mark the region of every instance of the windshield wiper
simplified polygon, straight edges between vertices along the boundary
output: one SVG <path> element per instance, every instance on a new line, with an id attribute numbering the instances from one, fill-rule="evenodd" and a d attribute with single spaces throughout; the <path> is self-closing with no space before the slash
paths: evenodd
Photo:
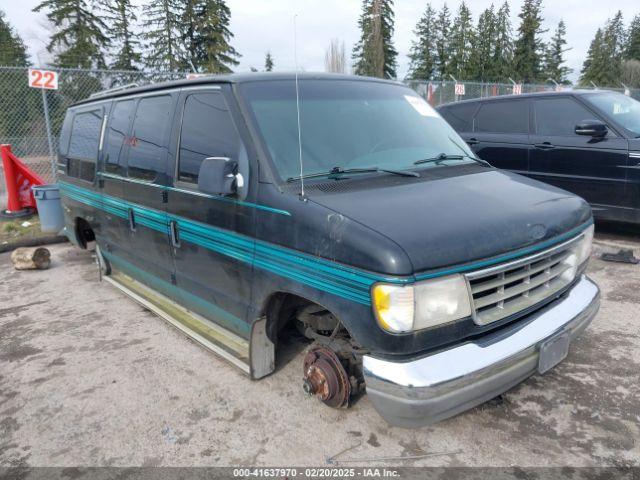
<path id="1" fill-rule="evenodd" d="M 354 168 L 344 169 L 338 166 L 337 166 L 326 172 L 322 172 L 287 178 L 287 182 L 290 182 L 301 179 L 312 178 L 345 174 L 360 173 L 382 172 L 404 176 L 411 177 L 420 177 L 419 173 L 411 171 L 388 169 L 375 167 L 363 168 Z"/>
<path id="2" fill-rule="evenodd" d="M 427 158 L 418 160 L 414 162 L 414 165 L 429 163 L 439 163 L 443 161 L 450 160 L 461 160 L 466 158 L 472 160 L 485 166 L 491 166 L 488 162 L 472 156 L 466 155 L 440 153 L 440 154 L 434 157 Z"/>
<path id="3" fill-rule="evenodd" d="M 427 158 L 418 160 L 414 162 L 414 165 L 429 163 L 436 163 L 441 162 L 447 160 L 461 160 L 466 157 L 463 155 L 451 154 L 441 153 L 434 157 Z"/>

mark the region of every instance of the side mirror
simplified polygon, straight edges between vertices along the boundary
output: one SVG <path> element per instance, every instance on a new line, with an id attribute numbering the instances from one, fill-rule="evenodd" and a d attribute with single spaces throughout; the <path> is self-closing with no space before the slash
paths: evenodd
<path id="1" fill-rule="evenodd" d="M 601 138 L 607 135 L 608 131 L 607 125 L 598 120 L 584 120 L 575 126 L 575 133 L 578 135 L 582 135 L 589 136 L 597 138 Z"/>
<path id="2" fill-rule="evenodd" d="M 238 173 L 238 162 L 225 157 L 206 157 L 202 163 L 199 170 L 198 183 L 198 190 L 204 193 L 215 195 L 231 195 L 237 193 L 238 184 L 242 181 L 241 177 Z"/>

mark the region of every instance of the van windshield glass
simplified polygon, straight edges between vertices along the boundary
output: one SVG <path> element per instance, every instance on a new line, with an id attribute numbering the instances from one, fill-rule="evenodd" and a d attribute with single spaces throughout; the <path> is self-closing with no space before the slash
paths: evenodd
<path id="1" fill-rule="evenodd" d="M 303 173 L 307 175 L 316 173 L 329 172 L 333 169 L 372 168 L 401 170 L 423 168 L 431 168 L 474 161 L 474 155 L 454 130 L 421 98 L 412 90 L 404 86 L 375 82 L 340 80 L 301 80 L 299 82 L 303 162 Z M 248 82 L 241 87 L 268 150 L 282 178 L 298 177 L 300 173 L 296 105 L 295 80 Z M 415 164 L 416 161 L 441 157 L 440 161 Z"/>
<path id="2" fill-rule="evenodd" d="M 626 129 L 630 131 L 636 136 L 640 136 L 640 102 L 634 99 L 622 94 L 614 92 L 608 92 L 606 93 L 588 94 L 586 96 L 589 102 L 593 104 L 596 108 L 614 120 Z"/>

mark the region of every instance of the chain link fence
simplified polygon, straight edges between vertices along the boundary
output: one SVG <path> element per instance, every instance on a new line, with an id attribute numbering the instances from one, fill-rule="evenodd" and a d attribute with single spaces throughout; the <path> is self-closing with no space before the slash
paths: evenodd
<path id="1" fill-rule="evenodd" d="M 59 79 L 57 91 L 28 87 L 29 69 L 25 67 L 0 67 L 0 143 L 10 143 L 15 154 L 47 182 L 55 182 L 55 171 L 54 164 L 57 151 L 58 135 L 68 106 L 102 90 L 133 83 L 140 85 L 185 78 L 186 73 L 170 72 L 58 69 Z M 408 81 L 406 83 L 435 106 L 446 103 L 467 99 L 545 91 L 572 88 L 568 86 L 525 84 L 521 85 L 494 83 L 462 82 L 446 81 L 439 82 Z M 610 88 L 631 96 L 640 100 L 640 89 Z M 2 170 L 0 167 L 0 197 L 4 195 L 5 184 Z"/>
<path id="2" fill-rule="evenodd" d="M 405 83 L 415 90 L 434 106 L 463 100 L 492 97 L 503 95 L 508 95 L 552 91 L 570 90 L 577 87 L 569 85 L 539 84 L 515 84 L 447 81 L 431 81 L 407 80 Z M 620 92 L 640 101 L 640 89 L 600 87 L 600 89 Z M 599 87 L 580 87 L 578 88 L 594 90 Z"/>
<path id="3" fill-rule="evenodd" d="M 133 83 L 140 85 L 158 82 L 186 78 L 184 73 L 66 69 L 55 69 L 59 76 L 58 90 L 50 90 L 28 87 L 29 69 L 25 67 L 0 67 L 0 143 L 12 145 L 13 152 L 21 159 L 46 182 L 54 182 L 56 169 L 53 167 L 57 153 L 58 137 L 64 118 L 66 110 L 70 105 L 102 90 Z M 6 189 L 2 168 L 0 168 L 0 198 Z"/>

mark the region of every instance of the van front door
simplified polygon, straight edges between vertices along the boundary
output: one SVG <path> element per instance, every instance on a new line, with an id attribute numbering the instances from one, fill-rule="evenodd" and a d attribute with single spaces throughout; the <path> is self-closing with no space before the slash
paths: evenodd
<path id="1" fill-rule="evenodd" d="M 254 227 L 254 209 L 249 202 L 243 201 L 244 191 L 240 190 L 237 196 L 228 197 L 205 194 L 197 189 L 200 165 L 206 157 L 225 157 L 238 162 L 245 181 L 248 186 L 248 157 L 224 95 L 219 86 L 195 90 L 184 90 L 179 102 L 179 111 L 182 119 L 177 152 L 174 187 L 169 191 L 168 215 L 170 224 L 177 283 L 183 298 L 182 303 L 191 310 L 247 338 L 250 327 L 246 320 L 251 295 Z"/>

